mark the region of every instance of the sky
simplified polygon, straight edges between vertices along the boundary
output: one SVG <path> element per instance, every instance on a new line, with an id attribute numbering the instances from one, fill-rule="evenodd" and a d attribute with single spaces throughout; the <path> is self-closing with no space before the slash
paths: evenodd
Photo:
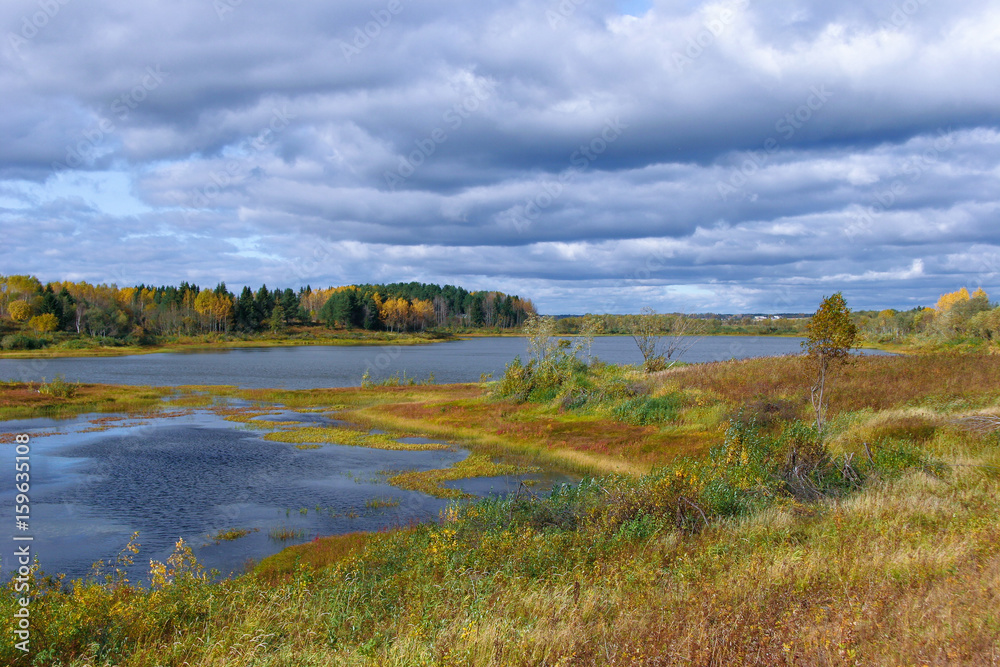
<path id="1" fill-rule="evenodd" d="M 48 280 L 159 284 L 291 287 L 416 281 L 500 290 L 532 299 L 542 313 L 633 312 L 648 306 L 662 312 L 812 312 L 824 296 L 841 290 L 852 309 L 931 306 L 940 294 L 968 286 L 1000 296 L 1000 10 L 995 0 L 844 0 L 753 0 L 345 1 L 183 0 L 124 3 L 105 0 L 6 0 L 0 9 L 0 274 L 29 273 Z"/>

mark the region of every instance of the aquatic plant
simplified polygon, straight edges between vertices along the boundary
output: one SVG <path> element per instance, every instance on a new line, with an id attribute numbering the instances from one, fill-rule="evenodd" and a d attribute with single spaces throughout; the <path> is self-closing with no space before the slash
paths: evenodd
<path id="1" fill-rule="evenodd" d="M 217 544 L 221 543 L 223 541 L 232 541 L 246 536 L 254 532 L 258 532 L 259 528 L 248 529 L 240 528 L 221 529 L 213 535 L 207 536 Z"/>
<path id="2" fill-rule="evenodd" d="M 421 443 L 417 444 L 400 442 L 391 435 L 383 433 L 368 433 L 350 429 L 333 427 L 309 426 L 310 427 L 294 428 L 264 435 L 265 440 L 290 443 L 315 444 L 333 444 L 391 450 L 414 451 L 439 450 L 450 449 L 447 445 L 436 443 Z"/>
<path id="3" fill-rule="evenodd" d="M 470 478 L 525 474 L 538 471 L 537 467 L 498 463 L 486 456 L 479 454 L 471 454 L 466 458 L 447 468 L 422 471 L 412 471 L 397 473 L 387 479 L 388 483 L 402 489 L 418 491 L 442 498 L 468 498 L 473 496 L 457 489 L 444 487 L 442 482 Z"/>
<path id="4" fill-rule="evenodd" d="M 290 528 L 286 526 L 276 527 L 270 529 L 268 534 L 271 539 L 277 541 L 286 541 L 294 539 L 298 539 L 305 536 L 305 531 L 301 529 Z"/>
<path id="5" fill-rule="evenodd" d="M 364 506 L 369 509 L 381 509 L 394 507 L 398 507 L 400 503 L 400 499 L 393 497 L 381 496 L 367 499 Z"/>

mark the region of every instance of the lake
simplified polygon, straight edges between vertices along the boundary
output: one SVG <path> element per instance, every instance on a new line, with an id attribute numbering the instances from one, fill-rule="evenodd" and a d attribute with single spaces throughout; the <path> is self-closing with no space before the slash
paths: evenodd
<path id="1" fill-rule="evenodd" d="M 170 386 L 188 384 L 234 385 L 246 388 L 276 388 L 301 389 L 358 386 L 366 369 L 374 380 L 398 374 L 425 381 L 432 373 L 437 383 L 477 382 L 485 372 L 499 377 L 507 363 L 518 355 L 527 358 L 527 339 L 519 337 L 485 337 L 458 341 L 412 346 L 319 346 L 276 348 L 248 348 L 192 353 L 164 353 L 118 357 L 43 359 L 0 359 L 0 379 L 36 381 L 61 375 L 68 381 L 94 383 Z M 714 336 L 697 339 L 680 360 L 687 362 L 700 362 L 801 353 L 801 338 L 770 337 Z M 625 336 L 596 337 L 591 353 L 606 363 L 640 364 L 642 359 L 633 340 Z"/>

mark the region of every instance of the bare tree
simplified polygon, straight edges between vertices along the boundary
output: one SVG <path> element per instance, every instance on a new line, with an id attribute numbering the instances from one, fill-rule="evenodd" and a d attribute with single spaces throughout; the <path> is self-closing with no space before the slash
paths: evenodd
<path id="1" fill-rule="evenodd" d="M 626 324 L 643 357 L 643 365 L 646 372 L 650 373 L 667 369 L 676 364 L 679 358 L 697 342 L 703 330 L 702 322 L 681 314 L 659 314 L 651 307 L 644 307 L 640 314 L 626 316 Z"/>
<path id="2" fill-rule="evenodd" d="M 592 359 L 592 348 L 594 337 L 603 332 L 603 322 L 599 316 L 590 314 L 586 314 L 583 319 L 580 326 L 580 333 L 581 341 L 579 345 L 580 349 L 585 355 L 586 364 L 590 364 Z"/>

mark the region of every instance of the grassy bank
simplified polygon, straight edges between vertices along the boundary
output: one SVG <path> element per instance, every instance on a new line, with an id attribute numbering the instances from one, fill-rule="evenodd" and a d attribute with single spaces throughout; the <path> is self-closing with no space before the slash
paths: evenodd
<path id="1" fill-rule="evenodd" d="M 800 358 L 759 359 L 682 367 L 649 376 L 616 367 L 598 367 L 564 378 L 560 386 L 501 401 L 477 385 L 380 387 L 315 391 L 219 390 L 227 395 L 303 408 L 336 408 L 353 419 L 435 437 L 468 438 L 474 448 L 572 462 L 599 475 L 543 498 L 523 491 L 514 498 L 453 505 L 435 522 L 382 533 L 323 538 L 262 562 L 253 574 L 222 582 L 210 582 L 182 544 L 169 562 L 152 565 L 160 577 L 150 591 L 133 588 L 115 575 L 70 586 L 35 580 L 44 594 L 32 603 L 32 647 L 36 664 L 167 665 L 666 665 L 670 664 L 845 665 L 989 665 L 1000 658 L 1000 437 L 1000 359 L 993 356 L 941 355 L 861 358 L 832 378 L 828 438 L 821 444 L 808 426 L 810 370 Z M 0 601 L 0 619 L 13 619 L 15 592 Z M 14 664 L 32 664 L 5 645 L 0 656 Z"/>
<path id="2" fill-rule="evenodd" d="M 32 350 L 0 350 L 0 358 L 54 358 L 77 357 L 107 357 L 172 352 L 205 352 L 229 349 L 308 346 L 398 345 L 403 346 L 418 345 L 459 339 L 448 332 L 421 332 L 399 333 L 358 330 L 335 330 L 318 327 L 302 327 L 280 334 L 249 334 L 227 333 L 164 337 L 152 340 L 145 344 L 129 344 L 116 339 L 101 339 L 71 334 L 50 334 L 51 341 L 48 346 Z"/>
<path id="3" fill-rule="evenodd" d="M 71 417 L 79 414 L 99 412 L 133 414 L 160 410 L 166 407 L 162 399 L 175 395 L 174 389 L 168 387 L 130 386 L 68 383 L 58 378 L 52 381 L 35 383 L 9 382 L 0 382 L 0 421 L 41 417 L 58 419 Z M 185 404 L 191 404 L 191 398 Z"/>

